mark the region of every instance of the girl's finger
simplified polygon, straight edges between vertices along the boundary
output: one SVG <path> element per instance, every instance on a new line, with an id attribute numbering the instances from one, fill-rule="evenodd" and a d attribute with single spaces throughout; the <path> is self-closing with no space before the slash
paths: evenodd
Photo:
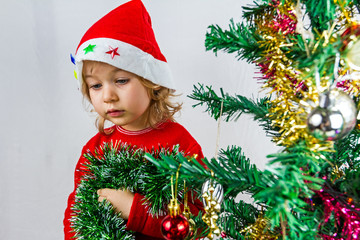
<path id="1" fill-rule="evenodd" d="M 98 198 L 98 202 L 102 202 L 105 198 L 101 196 Z"/>

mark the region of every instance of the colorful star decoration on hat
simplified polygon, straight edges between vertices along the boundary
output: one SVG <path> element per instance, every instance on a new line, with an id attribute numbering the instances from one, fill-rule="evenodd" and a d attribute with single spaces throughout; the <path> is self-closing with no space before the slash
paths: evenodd
<path id="1" fill-rule="evenodd" d="M 109 47 L 110 50 L 107 52 L 106 53 L 111 55 L 111 56 L 113 60 L 116 55 L 120 56 L 120 54 L 116 51 L 118 51 L 118 47 L 116 48 L 115 49 L 110 46 Z"/>
<path id="2" fill-rule="evenodd" d="M 75 66 L 76 64 L 75 57 L 71 54 L 70 53 L 71 61 Z"/>
<path id="3" fill-rule="evenodd" d="M 85 51 L 85 55 L 86 54 L 90 52 L 93 52 L 96 45 L 89 44 L 86 48 L 82 49 Z"/>

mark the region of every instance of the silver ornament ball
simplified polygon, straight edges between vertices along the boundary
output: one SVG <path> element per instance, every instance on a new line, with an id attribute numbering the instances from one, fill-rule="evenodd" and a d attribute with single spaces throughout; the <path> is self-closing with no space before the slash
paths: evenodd
<path id="1" fill-rule="evenodd" d="M 320 94 L 319 102 L 319 106 L 312 110 L 307 119 L 307 125 L 310 133 L 317 138 L 321 140 L 332 141 L 340 139 L 344 137 L 349 134 L 356 124 L 356 108 L 354 102 L 349 95 L 340 90 L 336 89 L 331 90 Z"/>
<path id="2" fill-rule="evenodd" d="M 312 135 L 321 140 L 326 141 L 332 140 L 336 140 L 342 130 L 344 126 L 344 121 L 343 117 L 339 111 L 332 111 L 328 109 L 317 107 L 309 114 L 307 122 L 308 128 Z"/>

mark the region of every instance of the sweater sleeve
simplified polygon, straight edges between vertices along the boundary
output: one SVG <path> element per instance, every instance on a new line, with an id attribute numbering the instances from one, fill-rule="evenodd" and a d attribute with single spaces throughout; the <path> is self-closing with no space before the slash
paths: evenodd
<path id="1" fill-rule="evenodd" d="M 74 239 L 75 233 L 71 227 L 71 219 L 74 215 L 75 214 L 72 208 L 75 202 L 75 196 L 77 187 L 81 180 L 81 177 L 85 174 L 86 170 L 84 166 L 87 160 L 86 159 L 83 155 L 84 155 L 86 147 L 82 148 L 82 153 L 79 159 L 75 169 L 74 178 L 74 188 L 73 192 L 69 194 L 67 207 L 65 211 L 63 223 L 64 225 L 64 232 L 65 240 L 67 240 Z"/>
<path id="2" fill-rule="evenodd" d="M 163 238 L 161 232 L 161 222 L 165 216 L 159 217 L 154 217 L 150 215 L 148 211 L 148 207 L 144 203 L 145 199 L 143 195 L 135 193 L 128 220 L 127 225 L 127 230 L 131 230 L 151 237 L 158 238 Z M 199 199 L 193 198 L 189 196 L 189 200 L 188 205 L 192 214 L 196 216 L 198 215 L 199 211 L 203 211 L 203 204 Z M 186 155 L 193 156 L 191 155 L 197 154 L 197 159 L 202 159 L 203 155 L 200 147 L 197 143 L 196 146 L 193 146 L 186 151 L 185 150 Z M 183 210 L 183 204 L 180 205 L 181 210 Z M 190 200 L 195 199 L 194 202 Z"/>

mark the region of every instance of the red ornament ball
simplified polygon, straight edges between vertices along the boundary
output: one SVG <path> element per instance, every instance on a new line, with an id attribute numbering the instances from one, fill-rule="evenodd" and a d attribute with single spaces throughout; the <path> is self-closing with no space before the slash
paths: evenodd
<path id="1" fill-rule="evenodd" d="M 167 215 L 163 220 L 161 224 L 161 231 L 164 238 L 168 240 L 182 240 L 186 238 L 189 232 L 189 225 L 188 221 L 185 217 L 181 215 L 171 216 Z"/>

